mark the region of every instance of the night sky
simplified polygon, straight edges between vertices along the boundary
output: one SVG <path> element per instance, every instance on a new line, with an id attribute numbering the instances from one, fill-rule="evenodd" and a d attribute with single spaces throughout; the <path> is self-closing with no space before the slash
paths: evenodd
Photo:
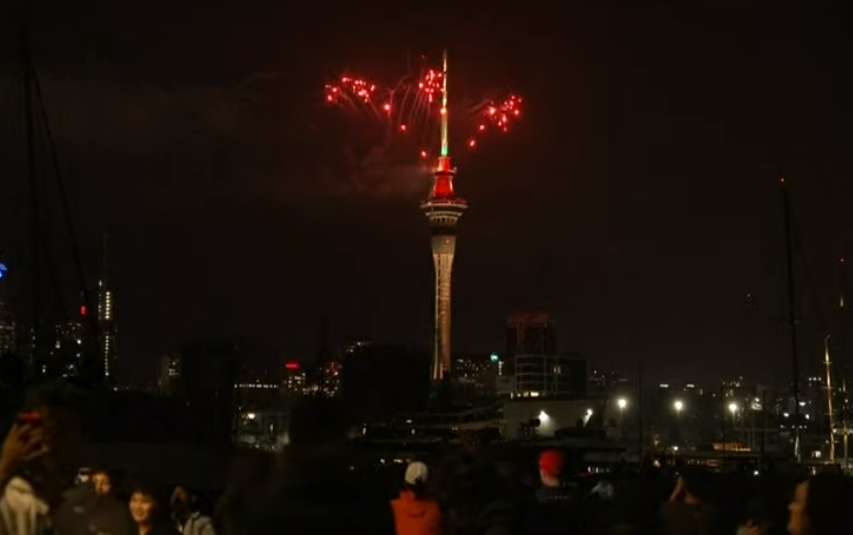
<path id="1" fill-rule="evenodd" d="M 843 36 L 845 18 L 833 13 L 765 11 L 752 2 L 708 2 L 705 11 L 655 3 L 643 8 L 573 7 L 567 2 L 485 3 L 443 13 L 439 3 L 314 2 L 282 8 L 282 2 L 147 1 L 138 3 L 42 0 L 31 36 L 88 273 L 96 277 L 101 233 L 110 234 L 110 270 L 116 289 L 122 369 L 153 374 L 155 357 L 197 337 L 232 334 L 269 344 L 296 358 L 314 356 L 319 315 L 329 314 L 333 336 L 358 335 L 428 347 L 433 276 L 427 223 L 417 207 L 429 184 L 403 173 L 361 183 L 339 163 L 359 132 L 323 105 L 323 82 L 346 69 L 381 77 L 404 70 L 407 53 L 438 56 L 445 45 L 451 52 L 451 80 L 461 87 L 510 87 L 525 96 L 525 118 L 507 135 L 484 141 L 474 153 L 451 146 L 459 171 L 456 190 L 471 203 L 460 227 L 454 282 L 455 350 L 502 351 L 505 315 L 515 311 L 551 312 L 559 331 L 559 349 L 587 354 L 597 363 L 630 372 L 641 357 L 654 378 L 705 380 L 757 373 L 765 383 L 785 379 L 790 371 L 784 349 L 785 287 L 784 241 L 779 176 L 789 177 L 799 240 L 797 276 L 801 298 L 804 363 L 816 367 L 838 277 L 836 260 L 851 251 L 851 136 L 849 45 Z M 27 245 L 23 157 L 13 101 L 4 96 L 0 251 L 14 265 Z M 66 308 L 74 308 L 77 292 L 66 242 L 57 229 L 56 246 Z M 13 72 L 10 18 L 3 16 L 3 92 L 7 92 Z"/>

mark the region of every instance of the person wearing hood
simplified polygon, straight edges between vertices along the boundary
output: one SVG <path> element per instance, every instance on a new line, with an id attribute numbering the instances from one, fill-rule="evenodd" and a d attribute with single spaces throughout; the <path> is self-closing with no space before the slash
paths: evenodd
<path id="1" fill-rule="evenodd" d="M 183 535 L 215 535 L 215 531 L 212 520 L 209 516 L 203 515 L 199 509 L 197 495 L 194 491 L 183 485 L 179 485 L 174 488 L 171 498 L 172 517 L 179 532 Z"/>
<path id="2" fill-rule="evenodd" d="M 394 518 L 396 535 L 436 535 L 440 533 L 441 523 L 441 511 L 436 502 L 426 497 L 424 492 L 429 473 L 427 465 L 421 462 L 412 462 L 407 467 L 404 478 L 404 486 L 400 493 L 399 497 L 391 501 Z"/>

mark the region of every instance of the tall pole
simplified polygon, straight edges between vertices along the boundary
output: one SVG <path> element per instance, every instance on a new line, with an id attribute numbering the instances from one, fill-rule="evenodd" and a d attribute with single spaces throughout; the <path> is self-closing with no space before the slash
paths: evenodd
<path id="1" fill-rule="evenodd" d="M 726 426 L 727 420 L 726 415 L 727 407 L 725 403 L 725 389 L 721 384 L 720 391 L 720 398 L 723 404 L 722 407 L 721 428 L 721 434 L 723 446 L 723 455 L 722 453 L 723 461 L 723 468 L 725 471 L 725 467 L 727 460 L 727 450 L 728 450 Z"/>
<path id="2" fill-rule="evenodd" d="M 847 288 L 845 267 L 845 258 L 841 257 L 838 261 L 839 273 L 839 293 L 837 307 L 838 326 L 836 331 L 840 336 L 839 343 L 835 346 L 841 350 L 836 352 L 836 363 L 838 364 L 840 354 L 841 372 L 841 390 L 842 394 L 840 411 L 841 417 L 843 466 L 845 471 L 849 470 L 848 447 L 848 431 L 849 409 L 847 389 L 847 376 L 850 365 L 850 356 L 849 347 L 850 339 L 847 331 L 848 323 L 848 312 L 846 300 Z"/>
<path id="3" fill-rule="evenodd" d="M 638 450 L 638 464 L 642 466 L 644 451 L 644 421 L 643 417 L 644 407 L 644 366 L 643 357 L 640 357 L 638 363 L 638 404 L 637 408 L 638 428 L 638 442 L 637 446 Z"/>
<path id="4" fill-rule="evenodd" d="M 824 340 L 825 357 L 824 361 L 826 369 L 826 394 L 829 434 L 830 462 L 834 465 L 836 461 L 836 455 L 834 435 L 834 417 L 832 399 L 831 372 L 830 349 L 830 341 L 831 335 L 827 335 Z"/>
<path id="5" fill-rule="evenodd" d="M 794 401 L 794 421 L 795 425 L 794 440 L 794 457 L 797 462 L 801 461 L 801 447 L 800 394 L 800 381 L 796 313 L 796 303 L 793 250 L 793 234 L 791 220 L 790 200 L 787 186 L 784 176 L 780 181 L 782 194 L 785 236 L 787 272 L 787 288 L 789 340 L 792 363 L 792 373 L 793 377 L 792 390 Z"/>
<path id="6" fill-rule="evenodd" d="M 847 397 L 847 382 L 845 377 L 842 384 L 843 398 L 843 418 L 842 422 L 843 440 L 843 447 L 844 469 L 847 470 L 849 466 L 848 447 L 848 431 L 849 405 Z"/>
<path id="7" fill-rule="evenodd" d="M 761 470 L 763 474 L 766 467 L 766 442 L 767 420 L 767 412 L 766 408 L 767 398 L 767 391 L 763 390 L 762 394 L 761 415 L 761 437 L 760 448 Z"/>

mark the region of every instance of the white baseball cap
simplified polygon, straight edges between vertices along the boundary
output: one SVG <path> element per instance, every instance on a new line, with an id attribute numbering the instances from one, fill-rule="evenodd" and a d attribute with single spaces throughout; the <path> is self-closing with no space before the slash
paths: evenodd
<path id="1" fill-rule="evenodd" d="M 425 484 L 428 478 L 429 472 L 427 465 L 422 462 L 412 462 L 407 467 L 405 473 L 404 480 L 407 484 L 412 485 Z"/>

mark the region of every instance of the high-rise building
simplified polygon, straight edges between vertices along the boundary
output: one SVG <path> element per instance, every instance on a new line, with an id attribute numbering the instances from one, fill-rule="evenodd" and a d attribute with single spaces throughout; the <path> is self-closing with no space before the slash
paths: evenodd
<path id="1" fill-rule="evenodd" d="M 0 356 L 9 353 L 13 353 L 17 350 L 16 343 L 16 323 L 15 318 L 12 312 L 9 308 L 7 302 L 2 293 L 2 289 L 0 289 Z"/>
<path id="2" fill-rule="evenodd" d="M 506 327 L 506 346 L 505 365 L 502 371 L 503 375 L 513 375 L 515 371 L 515 357 L 519 355 L 553 355 L 557 353 L 556 335 L 549 314 L 515 314 L 507 318 Z"/>
<path id="3" fill-rule="evenodd" d="M 5 277 L 7 270 L 7 266 L 0 261 L 0 356 L 9 353 L 14 353 L 17 349 L 16 344 L 17 332 L 15 318 L 9 306 L 6 294 L 6 282 Z"/>
<path id="4" fill-rule="evenodd" d="M 330 397 L 335 397 L 340 394 L 342 373 L 342 363 L 339 361 L 331 361 L 326 363 L 322 370 L 323 377 L 320 392 L 324 395 Z"/>
<path id="5" fill-rule="evenodd" d="M 180 353 L 171 353 L 160 358 L 159 365 L 157 383 L 157 388 L 159 392 L 165 395 L 177 395 L 182 373 L 182 359 Z"/>
<path id="6" fill-rule="evenodd" d="M 454 361 L 454 379 L 457 383 L 457 388 L 463 399 L 474 401 L 481 399 L 491 399 L 497 396 L 496 382 L 500 365 L 497 355 L 491 354 L 470 354 L 456 357 Z"/>
<path id="7" fill-rule="evenodd" d="M 587 391 L 587 361 L 584 357 L 573 355 L 528 354 L 515 356 L 515 395 L 519 397 L 555 397 L 575 395 L 585 395 Z"/>
<path id="8" fill-rule="evenodd" d="M 467 207 L 467 203 L 455 194 L 453 185 L 456 169 L 452 166 L 448 147 L 447 74 L 447 55 L 445 51 L 443 66 L 441 122 L 441 149 L 437 165 L 433 174 L 433 184 L 428 199 L 421 204 L 421 209 L 429 220 L 432 234 L 431 245 L 434 263 L 435 280 L 434 299 L 434 327 L 432 355 L 432 380 L 440 380 L 451 369 L 451 280 L 456 240 L 456 225 Z"/>
<path id="9" fill-rule="evenodd" d="M 102 279 L 98 281 L 98 304 L 97 316 L 100 338 L 99 343 L 100 357 L 103 369 L 104 377 L 107 384 L 114 384 L 116 372 L 116 336 L 117 332 L 114 314 L 114 293 L 105 280 Z"/>
<path id="10" fill-rule="evenodd" d="M 82 315 L 70 319 L 56 325 L 54 339 L 50 351 L 50 358 L 40 364 L 40 369 L 36 371 L 42 376 L 70 378 L 78 376 L 87 346 L 87 335 Z"/>
<path id="11" fill-rule="evenodd" d="M 284 369 L 283 386 L 286 395 L 290 398 L 298 398 L 306 394 L 307 380 L 307 374 L 299 362 L 291 361 L 285 363 Z"/>

